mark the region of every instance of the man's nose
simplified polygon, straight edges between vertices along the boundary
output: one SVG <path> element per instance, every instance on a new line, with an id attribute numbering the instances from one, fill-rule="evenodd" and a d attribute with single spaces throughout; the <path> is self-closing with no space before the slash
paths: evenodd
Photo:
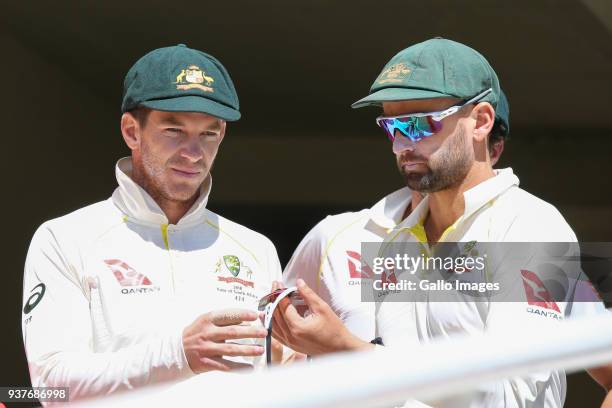
<path id="1" fill-rule="evenodd" d="M 396 135 L 393 142 L 393 151 L 395 154 L 399 154 L 407 150 L 414 151 L 416 143 L 411 139 L 402 135 Z"/>
<path id="2" fill-rule="evenodd" d="M 193 162 L 199 161 L 203 156 L 203 149 L 200 141 L 198 137 L 189 136 L 186 141 L 181 152 L 182 156 Z"/>

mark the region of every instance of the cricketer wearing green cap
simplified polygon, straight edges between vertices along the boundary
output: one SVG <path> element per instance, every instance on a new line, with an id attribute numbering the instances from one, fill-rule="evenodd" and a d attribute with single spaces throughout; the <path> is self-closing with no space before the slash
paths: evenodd
<path id="1" fill-rule="evenodd" d="M 256 301 L 268 293 L 273 281 L 281 278 L 281 268 L 274 246 L 266 237 L 206 209 L 212 185 L 211 170 L 229 121 L 240 119 L 238 96 L 228 72 L 217 59 L 201 51 L 179 45 L 154 50 L 138 60 L 125 76 L 120 131 L 132 155 L 118 160 L 115 170 L 118 185 L 111 198 L 42 224 L 35 233 L 28 252 L 24 281 L 23 336 L 33 386 L 69 387 L 71 401 L 167 381 L 179 380 L 210 371 L 230 371 L 241 368 L 265 365 L 263 341 L 268 332 L 259 324 Z"/>
<path id="2" fill-rule="evenodd" d="M 374 304 L 362 302 L 359 281 L 363 273 L 359 269 L 362 242 L 380 242 L 388 231 L 404 220 L 423 198 L 423 193 L 404 187 L 383 197 L 370 208 L 328 216 L 317 224 L 302 240 L 295 251 L 283 274 L 283 284 L 289 287 L 295 286 L 298 279 L 303 279 L 333 310 L 351 332 L 360 338 L 368 341 L 376 337 Z M 509 110 L 507 99 L 500 89 L 500 101 L 496 114 L 496 121 L 490 136 L 490 147 L 489 151 L 491 164 L 495 165 L 503 150 L 505 140 L 508 136 Z M 399 72 L 396 67 L 392 72 Z"/>
<path id="3" fill-rule="evenodd" d="M 410 244 L 434 258 L 440 243 L 519 242 L 576 242 L 576 236 L 559 212 L 551 205 L 521 189 L 518 178 L 510 168 L 494 170 L 493 166 L 503 147 L 503 140 L 509 134 L 509 107 L 495 72 L 487 60 L 475 50 L 463 44 L 442 38 L 435 38 L 411 46 L 395 55 L 385 66 L 372 85 L 369 94 L 353 104 L 354 108 L 373 106 L 383 110 L 375 121 L 391 145 L 398 167 L 408 189 L 396 193 L 381 205 L 393 219 L 376 252 L 384 255 L 396 243 L 407 249 Z M 595 298 L 588 302 L 573 302 L 573 298 L 553 298 L 540 281 L 530 275 L 511 277 L 517 284 L 519 298 L 512 302 L 477 302 L 450 288 L 451 301 L 437 302 L 426 286 L 419 287 L 422 301 L 402 300 L 402 291 L 397 284 L 402 282 L 401 265 L 381 272 L 373 272 L 373 278 L 360 279 L 361 289 L 365 285 L 386 296 L 374 312 L 376 342 L 395 347 L 398 352 L 419 353 L 415 345 L 507 328 L 515 327 L 511 335 L 526 336 L 552 322 L 604 312 L 603 304 Z M 341 269 L 346 267 L 330 258 L 336 243 L 350 240 L 341 237 L 344 231 L 356 234 L 351 225 L 335 225 L 334 242 L 327 242 L 319 258 L 320 268 L 303 272 L 309 265 L 303 251 L 321 246 L 310 243 L 301 246 L 288 267 L 302 296 L 313 313 L 303 319 L 289 302 L 282 303 L 277 312 L 274 334 L 280 341 L 298 352 L 315 355 L 339 351 L 369 350 L 373 347 L 363 335 L 364 331 L 356 332 L 354 322 L 345 323 L 352 310 L 336 310 L 348 296 L 339 296 L 328 305 L 330 289 L 338 291 L 344 283 L 337 277 L 354 271 L 355 248 L 349 248 L 348 271 Z M 427 402 L 437 407 L 562 407 L 565 398 L 566 386 L 564 372 L 543 370 L 531 375 L 487 384 L 461 397 L 433 399 Z M 610 368 L 603 367 L 592 372 L 598 382 L 607 387 L 611 384 Z M 354 220 L 365 219 L 370 225 L 381 217 L 375 213 L 377 205 L 369 212 Z M 409 191 L 420 193 L 423 197 L 417 205 L 410 204 Z M 490 276 L 491 271 L 471 271 L 470 276 Z M 538 295 L 533 294 L 532 287 L 522 281 L 537 286 Z M 552 301 L 540 302 L 536 296 L 544 296 Z M 326 221 L 323 230 L 330 231 L 332 226 Z M 332 273 L 325 273 L 326 265 L 332 265 Z M 366 275 L 362 258 L 361 277 Z M 402 205 L 398 194 L 406 195 Z M 377 241 L 362 238 L 360 243 Z M 380 367 L 379 376 L 384 376 L 384 367 Z M 314 281 L 308 276 L 318 276 L 319 281 Z M 351 222 L 350 217 L 342 215 L 345 221 Z"/>

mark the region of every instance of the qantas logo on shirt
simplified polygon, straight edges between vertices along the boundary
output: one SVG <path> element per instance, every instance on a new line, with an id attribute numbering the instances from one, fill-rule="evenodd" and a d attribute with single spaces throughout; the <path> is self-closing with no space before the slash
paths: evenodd
<path id="1" fill-rule="evenodd" d="M 348 265 L 349 275 L 351 279 L 372 278 L 373 274 L 370 268 L 367 265 L 362 271 L 361 256 L 359 252 L 347 250 L 346 253 L 348 257 L 347 259 Z"/>
<path id="2" fill-rule="evenodd" d="M 115 277 L 121 286 L 132 286 L 153 285 L 149 278 L 144 275 L 139 273 L 126 263 L 120 260 L 114 259 L 104 260 L 106 264 L 113 273 Z"/>
<path id="3" fill-rule="evenodd" d="M 528 270 L 521 270 L 522 279 L 527 297 L 528 304 L 530 305 L 537 306 L 560 313 L 560 309 L 541 280 L 535 273 Z"/>
<path id="4" fill-rule="evenodd" d="M 132 294 L 141 293 L 160 292 L 160 286 L 154 286 L 149 278 L 140 273 L 123 261 L 116 259 L 103 260 L 107 266 L 112 272 L 120 285 L 123 287 L 121 291 L 122 294 Z"/>
<path id="5" fill-rule="evenodd" d="M 346 253 L 348 257 L 347 260 L 350 280 L 348 284 L 352 286 L 361 284 L 361 280 L 355 281 L 352 279 L 372 279 L 376 276 L 368 265 L 363 266 L 360 253 L 353 251 L 347 250 Z M 381 282 L 386 283 L 390 282 L 397 283 L 397 279 L 393 269 L 381 274 Z"/>

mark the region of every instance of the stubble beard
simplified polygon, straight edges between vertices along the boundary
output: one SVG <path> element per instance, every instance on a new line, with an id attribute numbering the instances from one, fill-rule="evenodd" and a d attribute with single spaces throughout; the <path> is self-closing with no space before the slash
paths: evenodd
<path id="1" fill-rule="evenodd" d="M 468 147 L 464 130 L 460 128 L 453 134 L 441 148 L 430 157 L 426 165 L 428 169 L 424 172 L 405 171 L 398 162 L 398 168 L 405 181 L 406 185 L 412 190 L 424 193 L 431 193 L 447 189 L 460 184 L 466 177 L 474 161 L 474 153 L 472 149 Z"/>
<path id="2" fill-rule="evenodd" d="M 199 193 L 200 185 L 194 189 L 189 186 L 185 185 L 181 188 L 172 188 L 164 182 L 166 167 L 150 150 L 145 143 L 142 147 L 142 172 L 140 182 L 142 186 L 156 202 L 170 202 L 187 204 L 194 202 Z"/>

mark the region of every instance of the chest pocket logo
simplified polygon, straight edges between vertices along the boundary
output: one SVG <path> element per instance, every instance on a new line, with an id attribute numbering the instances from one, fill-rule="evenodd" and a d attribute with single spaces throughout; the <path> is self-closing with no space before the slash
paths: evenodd
<path id="1" fill-rule="evenodd" d="M 225 255 L 217 261 L 215 268 L 215 273 L 220 275 L 228 274 L 232 275 L 228 277 L 224 276 L 218 276 L 218 281 L 229 283 L 238 283 L 248 287 L 254 288 L 254 282 L 251 280 L 253 273 L 252 269 L 246 265 L 235 255 Z"/>

